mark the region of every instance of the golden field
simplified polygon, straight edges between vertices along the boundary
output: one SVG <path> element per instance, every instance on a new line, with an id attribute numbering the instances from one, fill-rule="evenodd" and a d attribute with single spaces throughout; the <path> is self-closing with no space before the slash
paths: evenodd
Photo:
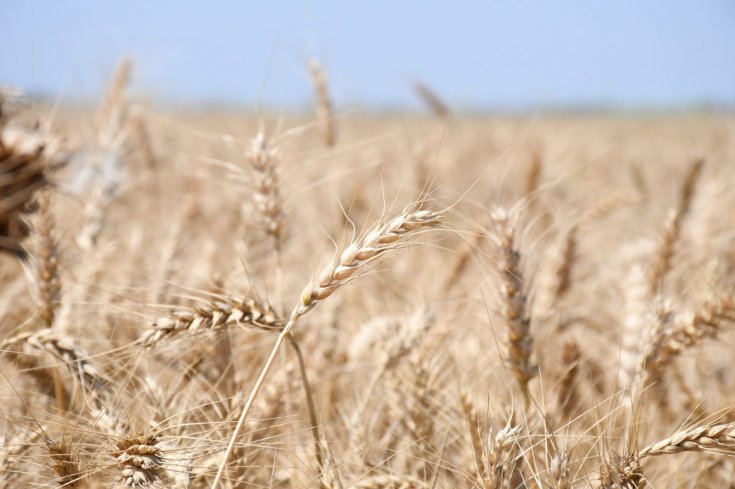
<path id="1" fill-rule="evenodd" d="M 315 117 L 152 110 L 133 104 L 115 84 L 96 110 L 27 108 L 3 118 L 0 144 L 1 303 L 2 435 L 0 478 L 6 487 L 347 488 L 656 488 L 733 487 L 735 483 L 734 345 L 735 226 L 735 119 L 731 115 L 475 117 L 368 115 L 322 106 Z"/>

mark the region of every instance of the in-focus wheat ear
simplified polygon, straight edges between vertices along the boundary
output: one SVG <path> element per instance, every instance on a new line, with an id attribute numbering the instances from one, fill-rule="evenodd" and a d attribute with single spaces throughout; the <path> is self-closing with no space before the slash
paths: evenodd
<path id="1" fill-rule="evenodd" d="M 247 399 L 211 487 L 216 488 L 221 480 L 230 455 L 254 400 L 270 369 L 281 345 L 300 317 L 310 311 L 321 301 L 327 298 L 354 276 L 357 271 L 389 251 L 397 249 L 402 245 L 398 241 L 426 227 L 438 226 L 442 221 L 441 213 L 423 209 L 417 203 L 406 207 L 401 214 L 385 222 L 379 222 L 363 236 L 353 241 L 326 266 L 317 277 L 317 280 L 303 289 L 299 303 L 294 308 L 289 319 L 271 351 Z"/>
<path id="2" fill-rule="evenodd" d="M 638 457 L 642 458 L 687 452 L 707 452 L 725 455 L 735 455 L 735 422 L 700 426 L 684 429 L 674 434 L 669 437 L 647 446 L 639 452 Z"/>
<path id="3" fill-rule="evenodd" d="M 398 247 L 396 242 L 409 233 L 423 227 L 438 225 L 441 221 L 441 215 L 429 210 L 414 209 L 410 207 L 405 209 L 403 213 L 384 224 L 379 225 L 370 230 L 363 238 L 351 243 L 318 275 L 317 280 L 303 289 L 300 303 L 293 311 L 290 323 L 294 323 L 296 319 L 309 311 L 319 302 L 328 297 L 355 274 L 360 268 L 378 258 L 384 253 Z"/>
<path id="4" fill-rule="evenodd" d="M 115 458 L 118 468 L 118 475 L 112 487 L 116 488 L 131 487 L 146 487 L 153 486 L 156 482 L 161 481 L 168 487 L 167 475 L 164 470 L 162 452 L 159 446 L 159 438 L 154 435 L 143 435 L 122 438 L 116 443 L 115 447 L 111 452 L 111 456 Z"/>

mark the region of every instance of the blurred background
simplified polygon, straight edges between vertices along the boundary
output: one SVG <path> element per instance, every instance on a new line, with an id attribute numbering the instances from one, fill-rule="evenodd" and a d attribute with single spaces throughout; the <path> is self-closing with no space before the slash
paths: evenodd
<path id="1" fill-rule="evenodd" d="M 735 107 L 735 4 L 732 0 L 591 2 L 587 0 L 488 2 L 400 2 L 385 0 L 354 2 L 120 1 L 116 2 L 82 1 L 1 0 L 0 9 L 4 39 L 0 46 L 0 83 L 21 86 L 35 96 L 66 103 L 98 101 L 119 59 L 128 55 L 134 62 L 132 90 L 159 105 L 295 111 L 309 106 L 313 95 L 306 61 L 317 57 L 328 72 L 332 94 L 340 110 L 410 111 L 423 109 L 410 84 L 419 79 L 441 96 L 453 109 L 466 112 L 564 110 L 729 110 Z"/>

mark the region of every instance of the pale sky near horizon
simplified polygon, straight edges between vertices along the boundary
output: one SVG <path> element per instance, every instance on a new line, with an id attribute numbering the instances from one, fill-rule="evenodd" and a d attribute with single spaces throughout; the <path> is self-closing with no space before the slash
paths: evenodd
<path id="1" fill-rule="evenodd" d="M 735 106 L 735 0 L 668 0 L 597 2 L 591 0 L 422 2 L 377 0 L 369 2 L 299 1 L 182 1 L 0 0 L 0 14 L 5 38 L 0 45 L 0 85 L 12 84 L 62 100 L 96 100 L 116 63 L 125 54 L 135 61 L 133 90 L 152 100 L 180 104 L 266 105 L 277 109 L 298 108 L 310 103 L 312 94 L 305 63 L 311 57 L 319 58 L 328 70 L 334 99 L 342 106 L 377 108 L 413 108 L 419 105 L 409 87 L 412 80 L 420 78 L 456 108 L 483 110 L 595 105 L 654 108 L 679 107 L 703 104 Z"/>

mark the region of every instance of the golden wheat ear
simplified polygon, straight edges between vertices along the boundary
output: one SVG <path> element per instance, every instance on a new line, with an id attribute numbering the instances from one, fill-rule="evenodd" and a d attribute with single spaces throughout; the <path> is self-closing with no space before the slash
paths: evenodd
<path id="1" fill-rule="evenodd" d="M 336 130 L 333 106 L 329 91 L 328 80 L 327 75 L 321 64 L 317 60 L 313 59 L 309 61 L 309 68 L 315 92 L 317 122 L 325 145 L 330 147 L 336 145 Z"/>
<path id="2" fill-rule="evenodd" d="M 532 360 L 533 348 L 533 337 L 531 333 L 531 322 L 526 291 L 527 285 L 524 281 L 521 269 L 521 257 L 517 247 L 515 228 L 511 221 L 509 213 L 503 208 L 497 207 L 492 211 L 491 216 L 494 223 L 497 247 L 499 272 L 501 276 L 502 314 L 505 324 L 507 335 L 507 361 L 511 368 L 512 373 L 519 385 L 528 405 L 529 393 L 528 384 L 537 374 L 538 368 Z"/>

